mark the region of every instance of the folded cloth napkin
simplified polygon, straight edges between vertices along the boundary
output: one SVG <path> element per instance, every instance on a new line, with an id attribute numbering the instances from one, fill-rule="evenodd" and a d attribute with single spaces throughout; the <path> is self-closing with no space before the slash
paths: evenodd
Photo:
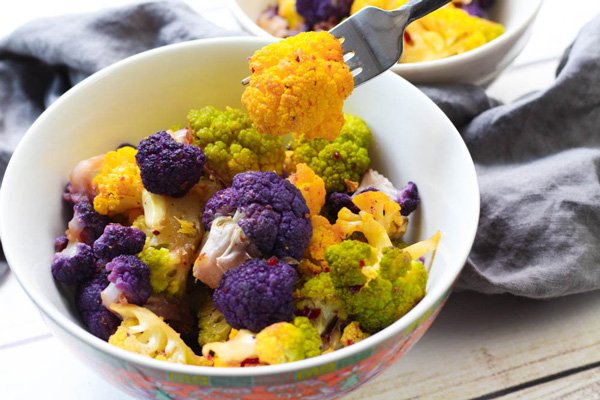
<path id="1" fill-rule="evenodd" d="M 474 245 L 458 286 L 487 293 L 507 293 L 537 298 L 546 298 L 593 290 L 600 287 L 600 15 L 583 27 L 573 44 L 565 52 L 558 67 L 556 79 L 549 88 L 526 96 L 511 104 L 495 105 L 480 88 L 469 86 L 423 88 L 457 125 L 475 161 L 481 193 L 481 217 Z"/>
<path id="2" fill-rule="evenodd" d="M 507 105 L 501 105 L 488 97 L 483 89 L 468 85 L 421 87 L 446 113 L 462 133 L 476 163 L 482 197 L 481 220 L 475 243 L 466 268 L 458 284 L 460 288 L 490 293 L 507 293 L 538 298 L 553 297 L 600 288 L 600 220 L 600 91 L 600 16 L 588 24 L 564 55 L 555 81 L 549 88 Z M 26 129 L 50 102 L 82 78 L 120 59 L 144 50 L 189 39 L 238 34 L 224 31 L 203 19 L 182 3 L 169 1 L 142 3 L 91 14 L 66 16 L 35 21 L 24 26 L 0 42 L 0 177 L 14 147 Z"/>

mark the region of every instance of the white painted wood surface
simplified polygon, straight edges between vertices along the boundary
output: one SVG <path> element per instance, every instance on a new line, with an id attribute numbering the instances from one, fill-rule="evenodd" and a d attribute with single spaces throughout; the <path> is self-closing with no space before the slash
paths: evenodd
<path id="1" fill-rule="evenodd" d="M 485 296 L 474 293 L 454 293 L 439 317 L 420 342 L 398 363 L 372 382 L 347 397 L 348 400 L 453 399 L 594 399 L 600 397 L 600 291 L 548 301 L 536 301 L 507 296 Z M 0 277 L 0 399 L 131 399 L 103 381 L 74 358 L 64 346 L 50 334 L 37 311 L 11 274 Z M 557 59 L 583 24 L 600 12 L 600 2 L 584 0 L 563 1 L 546 0 L 529 44 L 515 62 L 488 90 L 491 95 L 504 101 L 510 101 L 530 91 L 545 87 L 552 81 Z M 1 1 L 0 6 L 0 36 L 5 35 L 22 23 L 36 17 L 97 9 L 104 6 L 127 3 L 122 0 L 57 0 L 42 2 L 35 0 L 21 0 L 17 2 Z M 191 5 L 209 19 L 225 27 L 236 27 L 235 22 L 220 0 L 187 0 Z"/>

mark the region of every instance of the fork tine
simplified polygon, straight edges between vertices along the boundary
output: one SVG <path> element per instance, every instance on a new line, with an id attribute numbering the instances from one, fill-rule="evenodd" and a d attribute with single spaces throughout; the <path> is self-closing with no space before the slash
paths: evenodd
<path id="1" fill-rule="evenodd" d="M 345 62 L 353 73 L 355 86 L 359 85 L 371 78 L 377 75 L 383 70 L 381 65 L 368 43 L 365 39 L 362 31 L 356 23 L 354 18 L 348 18 L 330 30 L 329 32 L 341 40 L 345 55 L 354 54 L 350 57 L 346 57 Z"/>

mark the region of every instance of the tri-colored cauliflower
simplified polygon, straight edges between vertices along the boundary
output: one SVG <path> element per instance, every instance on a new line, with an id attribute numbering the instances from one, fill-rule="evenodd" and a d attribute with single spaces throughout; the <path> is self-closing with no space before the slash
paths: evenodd
<path id="1" fill-rule="evenodd" d="M 94 335 L 122 349 L 159 360 L 200 366 L 223 367 L 250 367 L 298 361 L 349 346 L 390 325 L 418 303 L 426 293 L 427 273 L 423 256 L 436 250 L 440 233 L 415 244 L 403 243 L 409 214 L 415 211 L 421 198 L 413 181 L 398 191 L 386 177 L 368 168 L 371 131 L 361 118 L 341 114 L 341 102 L 351 89 L 343 68 L 338 65 L 339 46 L 326 35 L 308 35 L 257 53 L 251 63 L 257 74 L 249 89 L 259 89 L 273 77 L 275 84 L 259 95 L 270 96 L 281 88 L 282 100 L 247 98 L 250 116 L 240 109 L 206 107 L 190 111 L 186 128 L 160 131 L 143 139 L 137 148 L 127 145 L 80 162 L 75 168 L 63 193 L 64 204 L 74 211 L 66 231 L 55 240 L 51 271 L 56 282 L 73 287 L 76 308 L 85 327 Z M 310 73 L 287 80 L 284 70 L 271 69 L 285 52 L 283 63 L 298 63 Z M 347 0 L 321 2 L 320 13 L 336 13 L 336 7 L 349 7 Z M 292 0 L 280 2 L 284 14 L 293 19 Z M 325 99 L 308 92 L 307 86 L 314 83 Z M 285 139 L 272 134 L 296 134 Z M 298 1 L 297 6 L 307 6 L 311 1 Z M 307 22 L 316 17 L 306 14 Z"/>
<path id="2" fill-rule="evenodd" d="M 331 140 L 338 136 L 344 121 L 342 110 L 343 103 L 353 90 L 353 77 L 343 59 L 343 49 L 339 40 L 327 32 L 307 32 L 267 46 L 255 52 L 249 60 L 250 74 L 249 83 L 242 96 L 242 103 L 246 108 L 253 123 L 259 131 L 275 135 L 293 134 L 311 139 L 319 137 Z"/>

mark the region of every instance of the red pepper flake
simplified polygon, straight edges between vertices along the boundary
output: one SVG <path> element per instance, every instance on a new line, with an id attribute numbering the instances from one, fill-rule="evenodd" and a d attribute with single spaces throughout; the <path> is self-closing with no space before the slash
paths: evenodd
<path id="1" fill-rule="evenodd" d="M 300 62 L 300 58 L 297 54 L 296 58 L 296 62 Z"/>
<path id="2" fill-rule="evenodd" d="M 277 257 L 272 257 L 267 260 L 267 264 L 270 266 L 275 266 L 278 262 L 278 261 Z"/>
<path id="3" fill-rule="evenodd" d="M 362 258 L 360 261 L 359 259 L 359 264 L 360 268 L 366 267 L 365 266 L 365 262 Z"/>
<path id="4" fill-rule="evenodd" d="M 160 231 L 155 229 L 155 230 L 152 231 L 152 234 L 156 236 L 160 234 Z"/>
<path id="5" fill-rule="evenodd" d="M 256 358 L 248 358 L 242 361 L 241 363 L 241 367 L 245 367 L 256 366 L 260 364 L 259 361 L 259 359 L 255 357 Z"/>
<path id="6" fill-rule="evenodd" d="M 404 37 L 404 41 L 409 45 L 413 45 L 414 43 L 410 34 L 406 31 L 405 30 L 403 37 Z"/>
<path id="7" fill-rule="evenodd" d="M 341 155 L 340 153 L 336 151 L 333 155 L 334 159 L 339 160 L 341 159 Z"/>

